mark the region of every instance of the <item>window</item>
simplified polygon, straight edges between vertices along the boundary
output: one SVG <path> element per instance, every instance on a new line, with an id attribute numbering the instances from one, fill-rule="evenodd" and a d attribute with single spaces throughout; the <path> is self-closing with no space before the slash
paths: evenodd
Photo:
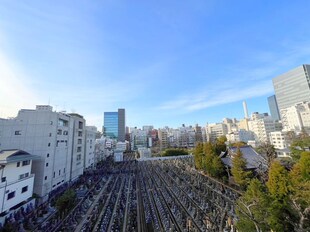
<path id="1" fill-rule="evenodd" d="M 15 131 L 15 135 L 21 135 L 21 131 Z"/>
<path id="2" fill-rule="evenodd" d="M 82 147 L 81 149 L 81 147 L 77 147 L 77 152 L 81 152 Z"/>
<path id="3" fill-rule="evenodd" d="M 63 171 L 65 174 L 65 167 Z"/>
<path id="4" fill-rule="evenodd" d="M 58 128 L 57 135 L 62 135 L 62 131 L 63 130 L 59 129 Z"/>
<path id="5" fill-rule="evenodd" d="M 27 160 L 22 162 L 22 166 L 25 166 L 30 164 L 30 160 Z"/>
<path id="6" fill-rule="evenodd" d="M 48 143 L 48 147 L 52 146 L 50 145 L 52 144 Z"/>
<path id="7" fill-rule="evenodd" d="M 59 175 L 61 175 L 61 170 L 59 170 Z"/>
<path id="8" fill-rule="evenodd" d="M 80 154 L 78 155 L 77 156 L 77 161 L 81 160 L 81 154 Z"/>
<path id="9" fill-rule="evenodd" d="M 47 176 L 46 175 L 44 179 L 47 180 Z"/>
<path id="10" fill-rule="evenodd" d="M 79 129 L 83 129 L 83 122 L 79 122 Z"/>
<path id="11" fill-rule="evenodd" d="M 1 180 L 1 182 L 5 182 L 6 181 L 6 177 L 2 177 Z"/>
<path id="12" fill-rule="evenodd" d="M 50 125 L 53 125 L 53 121 L 50 121 Z"/>
<path id="13" fill-rule="evenodd" d="M 28 186 L 24 186 L 22 189 L 21 193 L 27 192 L 28 190 Z"/>
<path id="14" fill-rule="evenodd" d="M 20 167 L 20 162 L 17 162 L 17 167 Z"/>
<path id="15" fill-rule="evenodd" d="M 48 167 L 48 163 L 46 163 L 46 167 Z"/>
<path id="16" fill-rule="evenodd" d="M 49 137 L 53 136 L 52 135 L 52 133 L 49 133 Z"/>
<path id="17" fill-rule="evenodd" d="M 83 136 L 82 135 L 82 131 L 79 131 L 78 134 L 79 137 Z"/>
<path id="18" fill-rule="evenodd" d="M 27 173 L 19 175 L 19 179 L 27 178 L 29 175 L 29 173 Z"/>
<path id="19" fill-rule="evenodd" d="M 78 139 L 78 144 L 82 144 L 82 139 Z"/>
<path id="20" fill-rule="evenodd" d="M 47 155 L 47 159 L 49 156 L 49 152 Z"/>
<path id="21" fill-rule="evenodd" d="M 7 197 L 7 201 L 8 200 L 15 197 L 15 191 L 12 191 L 14 192 L 9 193 Z"/>
<path id="22" fill-rule="evenodd" d="M 55 178 L 55 172 L 53 172 L 53 178 Z"/>
<path id="23" fill-rule="evenodd" d="M 63 131 L 63 135 L 68 135 L 68 131 Z"/>

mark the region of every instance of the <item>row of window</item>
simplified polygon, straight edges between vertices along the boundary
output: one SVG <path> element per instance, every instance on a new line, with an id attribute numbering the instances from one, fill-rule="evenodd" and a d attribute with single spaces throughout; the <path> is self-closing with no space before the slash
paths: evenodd
<path id="1" fill-rule="evenodd" d="M 22 166 L 30 165 L 30 160 L 24 160 L 26 161 L 22 161 Z M 17 162 L 17 167 L 20 167 L 21 162 Z"/>
<path id="2" fill-rule="evenodd" d="M 7 196 L 7 200 L 9 200 L 15 197 L 15 195 L 16 191 L 12 191 L 14 192 L 10 192 Z M 24 186 L 21 191 L 21 193 L 24 193 L 28 191 L 28 186 Z"/>

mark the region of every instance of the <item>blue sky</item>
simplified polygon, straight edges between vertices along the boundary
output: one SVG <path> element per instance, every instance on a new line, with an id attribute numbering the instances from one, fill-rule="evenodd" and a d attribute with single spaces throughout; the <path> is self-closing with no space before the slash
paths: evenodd
<path id="1" fill-rule="evenodd" d="M 189 125 L 219 122 L 225 117 L 243 118 L 242 100 L 246 100 L 250 112 L 268 112 L 267 97 L 273 94 L 272 78 L 304 63 L 310 63 L 310 28 L 309 19 L 310 1 L 207 1 L 171 1 L 120 1 L 116 0 L 94 1 L 20 1 L 2 0 L 0 4 L 0 117 L 15 116 L 20 108 L 34 108 L 36 104 L 50 104 L 56 109 L 77 112 L 85 116 L 88 124 L 101 128 L 103 123 L 103 112 L 126 108 L 127 126 L 153 125 L 157 127 L 169 126 L 177 127 L 184 123 Z"/>

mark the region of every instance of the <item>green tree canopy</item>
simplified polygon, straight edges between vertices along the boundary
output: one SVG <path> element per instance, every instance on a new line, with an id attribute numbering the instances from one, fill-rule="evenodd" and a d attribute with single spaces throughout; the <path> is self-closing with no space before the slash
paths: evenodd
<path id="1" fill-rule="evenodd" d="M 67 211 L 71 209 L 74 205 L 76 198 L 76 194 L 74 190 L 72 189 L 68 189 L 64 194 L 57 199 L 56 204 L 56 208 L 62 213 Z"/>
<path id="2" fill-rule="evenodd" d="M 299 135 L 299 137 L 293 141 L 290 147 L 291 152 L 294 160 L 297 161 L 300 159 L 301 153 L 310 149 L 310 136 L 306 133 L 302 133 L 304 134 Z"/>
<path id="3" fill-rule="evenodd" d="M 201 143 L 199 142 L 196 146 L 194 150 L 194 155 L 195 165 L 197 169 L 202 169 L 203 167 L 204 151 L 204 147 L 203 143 Z"/>
<path id="4" fill-rule="evenodd" d="M 273 198 L 280 200 L 280 199 L 284 199 L 288 194 L 290 190 L 290 185 L 288 171 L 277 161 L 273 161 L 271 164 L 268 175 L 268 180 L 267 184 L 266 184 L 270 193 Z"/>
<path id="5" fill-rule="evenodd" d="M 267 219 L 268 217 L 268 207 L 270 203 L 270 199 L 268 196 L 266 188 L 258 179 L 252 179 L 250 182 L 248 187 L 244 195 L 239 198 L 237 202 L 237 208 L 236 212 L 238 216 L 239 220 L 237 224 L 238 231 L 246 231 L 244 232 L 253 231 L 269 231 L 270 229 Z"/>
<path id="6" fill-rule="evenodd" d="M 243 188 L 245 188 L 250 179 L 251 175 L 251 173 L 250 171 L 246 171 L 246 165 L 247 163 L 243 156 L 242 152 L 241 152 L 240 148 L 238 148 L 232 160 L 232 165 L 231 172 L 234 178 L 235 183 L 239 185 Z"/>
<path id="7" fill-rule="evenodd" d="M 178 149 L 168 148 L 170 149 L 166 149 L 162 154 L 162 156 L 179 156 L 188 155 L 188 154 L 187 150 L 182 149 Z"/>

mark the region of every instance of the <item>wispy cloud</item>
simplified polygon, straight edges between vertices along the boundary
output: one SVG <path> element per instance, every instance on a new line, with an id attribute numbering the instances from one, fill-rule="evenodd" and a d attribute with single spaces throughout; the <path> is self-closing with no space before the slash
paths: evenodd
<path id="1" fill-rule="evenodd" d="M 283 70 L 283 67 L 294 67 L 302 64 L 308 59 L 310 52 L 310 47 L 308 44 L 300 43 L 299 44 L 286 42 L 281 53 L 260 51 L 256 51 L 256 57 L 251 61 L 257 61 L 254 69 L 250 64 L 246 67 L 228 67 L 226 71 L 226 78 L 221 77 L 216 80 L 209 80 L 209 83 L 205 84 L 204 88 L 194 89 L 192 94 L 182 95 L 178 96 L 174 99 L 163 103 L 157 108 L 161 110 L 178 110 L 188 112 L 197 111 L 214 106 L 226 104 L 256 97 L 264 96 L 270 94 L 274 91 L 272 84 L 272 78 L 287 70 Z"/>
<path id="2" fill-rule="evenodd" d="M 189 112 L 199 110 L 218 105 L 221 105 L 246 99 L 254 97 L 262 96 L 273 92 L 272 84 L 268 81 L 263 81 L 253 84 L 252 86 L 242 87 L 232 83 L 231 86 L 220 86 L 209 88 L 211 87 L 207 87 L 203 90 L 200 90 L 198 94 L 194 94 L 187 95 L 165 103 L 160 106 L 159 109 L 166 110 L 170 110 L 181 109 Z"/>

